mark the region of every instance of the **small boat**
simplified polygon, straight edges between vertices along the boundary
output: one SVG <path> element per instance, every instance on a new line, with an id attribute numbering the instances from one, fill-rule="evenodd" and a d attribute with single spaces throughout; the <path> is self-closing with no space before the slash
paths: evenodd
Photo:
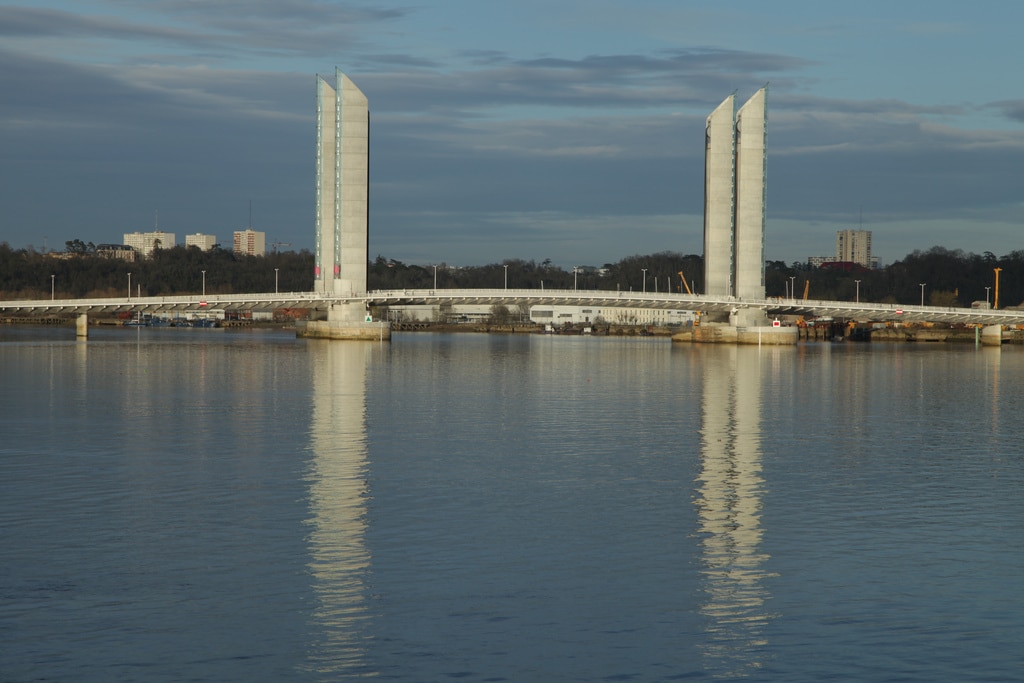
<path id="1" fill-rule="evenodd" d="M 123 326 L 134 327 L 142 327 L 149 326 L 150 322 L 149 318 L 143 318 L 140 312 L 135 318 L 123 321 Z"/>

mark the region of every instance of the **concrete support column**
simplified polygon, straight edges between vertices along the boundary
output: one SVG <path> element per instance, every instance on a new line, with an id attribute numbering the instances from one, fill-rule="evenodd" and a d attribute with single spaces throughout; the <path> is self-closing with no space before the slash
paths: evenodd
<path id="1" fill-rule="evenodd" d="M 80 339 L 88 339 L 88 317 L 86 313 L 82 313 L 77 317 L 76 324 L 76 336 Z"/>
<path id="2" fill-rule="evenodd" d="M 749 308 L 740 309 L 730 316 L 730 324 L 739 327 L 770 327 L 770 323 L 764 311 L 760 309 Z"/>
<path id="3" fill-rule="evenodd" d="M 1002 342 L 1002 325 L 990 325 L 983 328 L 981 332 L 981 344 L 984 346 L 1001 346 Z"/>
<path id="4" fill-rule="evenodd" d="M 331 304 L 326 321 L 307 321 L 298 323 L 296 333 L 298 337 L 345 340 L 368 340 L 391 341 L 391 327 L 389 322 L 381 320 L 373 321 L 369 316 L 364 304 L 360 302 Z"/>

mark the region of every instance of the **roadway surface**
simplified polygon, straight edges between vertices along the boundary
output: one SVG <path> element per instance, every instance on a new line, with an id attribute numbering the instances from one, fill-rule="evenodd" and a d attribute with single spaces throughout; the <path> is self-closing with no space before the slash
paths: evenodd
<path id="1" fill-rule="evenodd" d="M 712 312 L 728 312 L 744 308 L 763 309 L 768 316 L 799 315 L 808 319 L 826 317 L 878 322 L 891 321 L 912 322 L 998 324 L 1024 324 L 1024 310 L 995 310 L 891 304 L 771 298 L 756 300 L 688 294 L 588 290 L 442 289 L 375 290 L 359 297 L 330 296 L 312 292 L 189 295 L 90 299 L 0 300 L 0 316 L 58 317 L 82 314 L 109 314 L 123 312 L 159 314 L 170 313 L 194 313 L 209 310 L 237 311 L 300 308 L 325 311 L 333 304 L 362 303 L 367 306 L 460 304 L 521 306 L 542 305 L 639 308 Z"/>

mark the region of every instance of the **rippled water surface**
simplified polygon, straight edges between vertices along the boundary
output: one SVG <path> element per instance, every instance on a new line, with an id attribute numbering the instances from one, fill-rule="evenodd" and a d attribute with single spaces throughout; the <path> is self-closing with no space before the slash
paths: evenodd
<path id="1" fill-rule="evenodd" d="M 0 327 L 0 681 L 339 681 L 363 677 L 399 681 L 661 681 L 699 679 L 770 681 L 1021 681 L 1024 668 L 1024 348 L 977 349 L 972 346 L 812 344 L 789 348 L 672 345 L 665 340 L 515 336 L 396 334 L 391 344 L 298 340 L 284 332 L 152 329 L 96 330 L 88 342 L 75 342 L 68 330 Z"/>

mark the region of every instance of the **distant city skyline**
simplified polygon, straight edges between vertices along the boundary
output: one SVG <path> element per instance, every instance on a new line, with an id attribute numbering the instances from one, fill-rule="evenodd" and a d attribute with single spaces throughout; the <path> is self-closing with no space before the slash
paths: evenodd
<path id="1" fill-rule="evenodd" d="M 791 258 L 765 259 L 764 264 L 778 260 L 788 265 L 796 263 L 819 267 L 822 263 L 848 261 L 874 269 L 885 267 L 917 251 L 927 251 L 933 247 L 948 248 L 944 245 L 934 244 L 927 247 L 916 247 L 888 262 L 881 261 L 871 250 L 872 231 L 866 230 L 840 229 L 832 237 L 833 252 L 818 254 L 796 254 Z M 169 235 L 176 242 L 170 246 L 196 247 L 206 251 L 216 246 L 228 249 L 215 235 L 200 233 L 186 235 L 183 243 L 177 241 L 175 234 L 162 231 L 135 232 L 134 236 L 149 236 L 151 241 L 154 236 Z M 860 235 L 867 238 L 867 247 L 854 258 L 844 258 L 841 244 L 845 235 Z M 107 243 L 87 238 L 73 238 L 67 242 L 78 241 L 97 246 L 128 246 L 143 254 L 144 248 L 133 246 L 141 239 L 129 240 L 129 233 L 125 233 L 121 242 Z M 678 252 L 684 256 L 693 255 L 703 256 L 702 252 L 684 252 L 672 249 L 661 249 L 642 253 L 633 252 L 616 255 L 599 263 L 612 263 L 634 256 L 645 256 L 665 252 Z M 490 261 L 458 263 L 443 261 L 429 263 L 433 265 L 445 264 L 449 267 L 465 267 L 482 266 L 491 263 L 520 259 L 520 257 L 499 257 Z M 67 244 L 57 245 L 11 244 L 11 248 L 33 248 L 45 252 L 65 252 Z M 262 236 L 262 252 L 254 255 L 266 255 L 266 233 L 249 229 L 232 231 L 234 245 L 247 232 Z M 563 264 L 552 261 L 551 265 L 565 269 L 579 268 L 582 272 L 588 269 L 599 270 L 598 262 L 581 264 Z M 271 251 L 278 252 L 280 247 L 293 247 L 290 243 L 276 242 L 271 244 Z M 378 254 L 383 257 L 412 265 L 424 265 L 413 261 L 407 261 L 384 254 Z M 984 254 L 989 250 L 960 249 L 965 253 Z M 314 251 L 306 246 L 281 251 Z M 373 261 L 379 255 L 369 255 L 368 263 Z"/>
<path id="2" fill-rule="evenodd" d="M 158 209 L 161 228 L 181 234 L 225 232 L 255 224 L 271 243 L 315 249 L 315 77 L 338 66 L 356 82 L 371 103 L 369 253 L 412 263 L 480 264 L 516 258 L 563 265 L 598 264 L 660 251 L 702 254 L 704 117 L 729 91 L 745 95 L 770 82 L 765 258 L 788 263 L 831 252 L 839 229 L 872 230 L 874 254 L 885 264 L 933 246 L 1004 255 L 1023 247 L 1024 201 L 1016 170 L 1024 166 L 1024 96 L 1016 88 L 1024 5 L 1000 3 L 919 5 L 868 0 L 855 6 L 787 1 L 707 7 L 667 0 L 486 3 L 447 0 L 419 5 L 359 5 L 329 0 L 247 4 L 245 12 L 214 2 L 126 4 L 116 0 L 25 0 L 0 7 L 0 88 L 0 176 L 3 188 L 0 242 L 60 249 L 70 239 L 115 243 L 122 233 L 149 229 Z"/>

